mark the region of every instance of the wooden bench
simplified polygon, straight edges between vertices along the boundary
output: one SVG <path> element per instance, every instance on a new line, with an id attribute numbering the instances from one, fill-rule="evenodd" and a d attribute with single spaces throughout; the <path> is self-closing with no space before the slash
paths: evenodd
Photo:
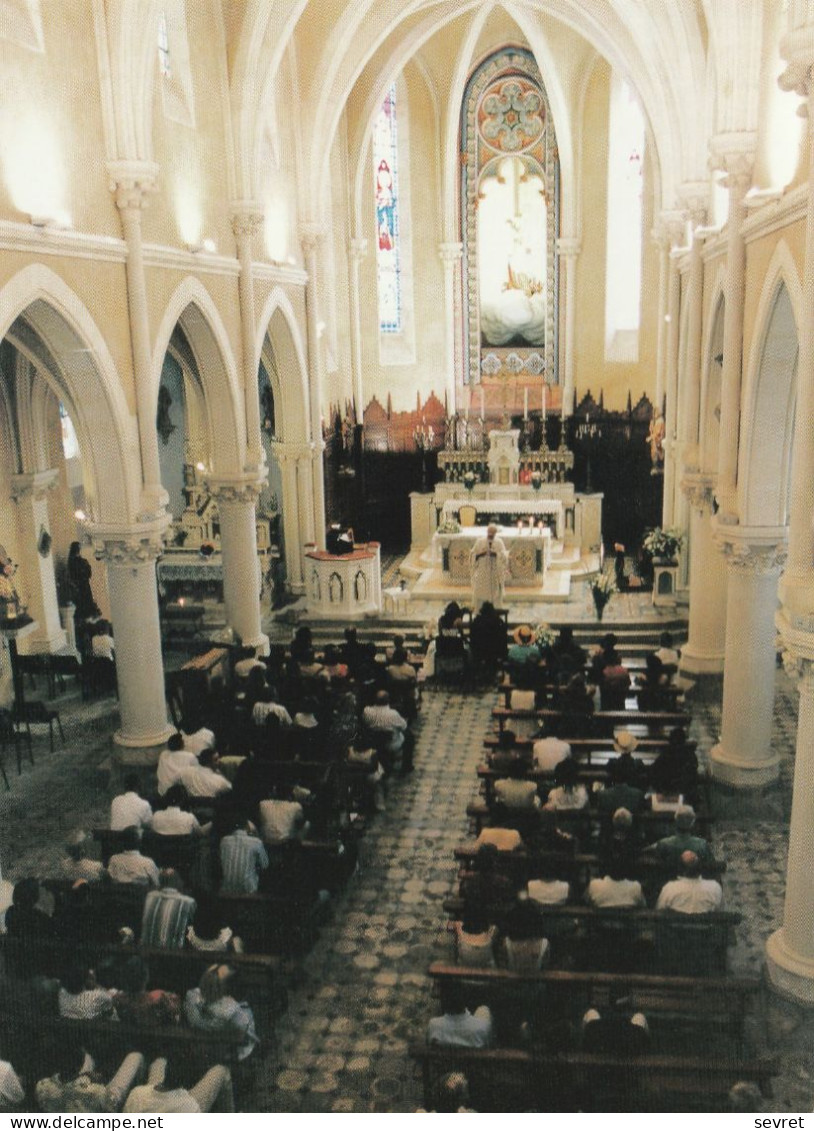
<path id="1" fill-rule="evenodd" d="M 735 1057 L 689 1057 L 650 1055 L 625 1058 L 573 1052 L 542 1055 L 521 1049 L 475 1049 L 412 1044 L 408 1053 L 422 1068 L 425 1107 L 434 1109 L 440 1080 L 450 1071 L 462 1071 L 469 1081 L 471 1101 L 476 1111 L 501 1113 L 530 1111 L 637 1111 L 728 1111 L 728 1093 L 735 1083 L 742 1080 L 757 1082 L 764 1095 L 771 1096 L 771 1079 L 780 1071 L 776 1056 L 745 1060 Z"/>
<path id="2" fill-rule="evenodd" d="M 609 739 L 587 736 L 569 736 L 563 735 L 561 739 L 569 744 L 575 757 L 581 754 L 590 755 L 594 750 L 599 754 L 617 753 L 609 745 Z M 664 736 L 638 736 L 637 756 L 648 754 L 655 756 L 667 747 L 668 739 Z M 510 749 L 527 754 L 532 748 L 536 739 L 530 736 L 516 735 Z M 494 750 L 500 747 L 499 733 L 491 733 L 484 738 L 484 745 L 487 750 Z M 689 744 L 695 749 L 696 743 Z"/>
<path id="3" fill-rule="evenodd" d="M 706 1043 L 709 1028 L 725 1035 L 739 1053 L 743 1052 L 745 1016 L 761 997 L 763 989 L 760 979 L 749 978 L 701 978 L 630 973 L 622 974 L 549 969 L 527 974 L 496 968 L 477 968 L 433 962 L 427 971 L 440 990 L 442 1009 L 447 1009 L 449 986 L 462 983 L 472 1006 L 485 1004 L 494 1011 L 505 1005 L 516 1014 L 517 999 L 544 990 L 544 1016 L 553 1021 L 558 1018 L 577 1025 L 587 1009 L 594 1008 L 601 1011 L 623 996 L 628 1010 L 644 1012 L 657 1041 L 669 1041 L 678 1022 L 685 1031 L 698 1029 L 694 1037 Z"/>
<path id="4" fill-rule="evenodd" d="M 562 688 L 555 685 L 547 685 L 530 687 L 523 687 L 508 680 L 498 685 L 498 691 L 503 700 L 503 706 L 508 709 L 511 705 L 511 696 L 513 691 L 519 691 L 523 692 L 533 690 L 538 700 L 546 700 L 553 709 L 559 709 L 557 704 Z M 667 699 L 676 700 L 683 694 L 683 688 L 676 686 L 669 686 L 659 690 Z M 638 710 L 637 694 L 640 689 L 634 687 L 626 698 L 625 710 Z"/>
<path id="5" fill-rule="evenodd" d="M 722 975 L 726 973 L 728 948 L 742 916 L 735 912 L 719 911 L 693 915 L 648 908 L 597 908 L 571 903 L 563 905 L 539 907 L 544 929 L 561 941 L 568 935 L 568 944 L 562 946 L 577 963 L 580 969 L 610 969 L 682 975 Z M 449 900 L 444 906 L 453 906 Z"/>
<path id="6" fill-rule="evenodd" d="M 578 727 L 587 735 L 612 737 L 616 730 L 623 729 L 638 735 L 650 735 L 678 727 L 687 728 L 691 721 L 690 715 L 684 712 L 672 711 L 641 711 L 636 708 L 617 711 L 597 711 L 582 718 Z M 563 725 L 574 727 L 574 716 L 555 709 L 517 710 L 495 707 L 491 715 L 497 722 L 500 733 L 511 720 L 536 720 L 545 724 L 548 732 L 558 733 Z"/>

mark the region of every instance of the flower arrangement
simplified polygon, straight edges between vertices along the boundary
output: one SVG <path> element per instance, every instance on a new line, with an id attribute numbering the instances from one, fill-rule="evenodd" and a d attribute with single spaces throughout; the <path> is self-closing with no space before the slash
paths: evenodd
<path id="1" fill-rule="evenodd" d="M 591 581 L 589 586 L 592 596 L 598 620 L 602 620 L 604 609 L 617 589 L 616 583 L 610 575 L 602 573 L 595 576 Z"/>
<path id="2" fill-rule="evenodd" d="M 438 525 L 438 533 L 443 534 L 455 534 L 460 532 L 461 528 L 460 524 L 454 517 L 447 517 Z"/>
<path id="3" fill-rule="evenodd" d="M 0 600 L 7 601 L 17 601 L 17 595 L 13 580 L 18 568 L 17 564 L 13 562 L 9 557 L 4 560 L 0 560 Z"/>
<path id="4" fill-rule="evenodd" d="M 472 492 L 477 482 L 477 477 L 475 473 L 470 470 L 465 473 L 462 480 L 463 484 L 467 491 Z"/>
<path id="5" fill-rule="evenodd" d="M 539 492 L 542 486 L 542 476 L 540 471 L 536 470 L 531 473 L 530 482 L 532 488 L 535 492 Z"/>
<path id="6" fill-rule="evenodd" d="M 536 645 L 543 648 L 550 647 L 555 641 L 557 637 L 556 631 L 547 623 L 541 623 L 534 627 L 534 641 Z"/>
<path id="7" fill-rule="evenodd" d="M 215 548 L 213 544 L 208 542 L 201 543 L 199 550 L 199 554 L 205 558 L 211 557 L 215 553 Z"/>
<path id="8" fill-rule="evenodd" d="M 647 533 L 643 541 L 643 548 L 654 558 L 674 559 L 683 546 L 684 537 L 682 532 L 676 528 L 664 529 L 660 527 L 655 527 Z"/>

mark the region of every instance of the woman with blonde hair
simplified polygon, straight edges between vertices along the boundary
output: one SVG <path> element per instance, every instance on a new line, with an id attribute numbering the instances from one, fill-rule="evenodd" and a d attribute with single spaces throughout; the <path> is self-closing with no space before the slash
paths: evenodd
<path id="1" fill-rule="evenodd" d="M 238 1060 L 245 1060 L 260 1042 L 256 1033 L 254 1017 L 250 1006 L 245 1002 L 238 1002 L 231 992 L 235 977 L 235 970 L 227 964 L 216 964 L 209 967 L 202 976 L 198 987 L 187 991 L 184 1007 L 187 1020 L 191 1027 L 212 1031 L 231 1029 L 243 1035 L 244 1040 L 238 1051 Z"/>

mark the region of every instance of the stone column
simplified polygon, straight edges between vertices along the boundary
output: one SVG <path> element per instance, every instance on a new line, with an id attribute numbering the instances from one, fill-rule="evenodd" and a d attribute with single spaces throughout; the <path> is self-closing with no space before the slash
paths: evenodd
<path id="1" fill-rule="evenodd" d="M 66 646 L 67 638 L 60 621 L 53 557 L 50 548 L 45 555 L 38 551 L 41 530 L 50 533 L 47 497 L 58 481 L 58 470 L 51 470 L 13 475 L 11 479 L 11 495 L 17 505 L 20 553 L 25 590 L 21 595 L 27 603 L 29 613 L 37 623 L 36 631 L 20 639 L 19 647 L 20 653 L 55 652 Z"/>
<path id="2" fill-rule="evenodd" d="M 787 671 L 799 681 L 799 705 L 783 925 L 771 935 L 766 944 L 767 970 L 770 983 L 781 994 L 808 1005 L 814 1004 L 814 869 L 812 865 L 811 841 L 814 824 L 814 623 L 809 631 L 796 630 L 782 615 L 778 620 L 785 647 L 784 660 Z"/>
<path id="3" fill-rule="evenodd" d="M 727 561 L 727 614 L 721 740 L 710 753 L 713 777 L 726 784 L 743 787 L 760 787 L 778 777 L 779 757 L 771 748 L 776 663 L 775 620 L 778 578 L 786 552 L 786 528 L 748 528 L 723 524 L 715 520 L 714 537 Z"/>
<path id="4" fill-rule="evenodd" d="M 576 345 L 576 286 L 577 264 L 581 249 L 581 241 L 575 237 L 568 238 L 562 237 L 557 242 L 557 249 L 564 278 L 564 300 L 565 308 L 564 331 L 564 368 L 562 398 L 562 418 L 572 415 L 574 410 Z"/>
<path id="5" fill-rule="evenodd" d="M 303 591 L 302 547 L 304 539 L 301 532 L 297 490 L 297 474 L 296 459 L 300 446 L 274 440 L 272 444 L 272 452 L 281 470 L 282 484 L 282 511 L 287 580 L 292 592 L 299 593 Z"/>
<path id="6" fill-rule="evenodd" d="M 456 413 L 456 390 L 457 380 L 455 358 L 456 323 L 455 318 L 455 292 L 456 266 L 461 262 L 463 244 L 453 242 L 444 242 L 439 245 L 439 254 L 444 270 L 444 310 L 445 332 L 444 367 L 444 385 L 447 410 L 447 417 Z"/>
<path id="7" fill-rule="evenodd" d="M 682 195 L 690 218 L 691 230 L 690 260 L 687 284 L 687 313 L 686 344 L 682 382 L 682 429 L 683 463 L 688 473 L 697 470 L 699 465 L 698 453 L 702 356 L 703 295 L 704 269 L 702 255 L 703 235 L 700 231 L 706 220 L 706 202 L 709 190 L 705 183 L 683 185 Z"/>
<path id="8" fill-rule="evenodd" d="M 355 236 L 349 240 L 350 290 L 349 296 L 351 325 L 351 362 L 354 405 L 357 424 L 363 424 L 364 402 L 363 379 L 363 364 L 360 299 L 360 268 L 368 249 L 368 239 Z"/>
<path id="9" fill-rule="evenodd" d="M 681 669 L 692 674 L 723 672 L 725 649 L 727 573 L 723 558 L 713 541 L 711 521 L 715 476 L 698 473 L 686 473 L 682 480 L 681 487 L 688 501 L 690 512 L 689 563 L 689 581 L 690 587 L 688 640 L 681 652 Z"/>
<path id="10" fill-rule="evenodd" d="M 142 490 L 141 513 L 148 518 L 162 514 L 169 496 L 161 485 L 156 418 L 156 400 L 153 387 L 151 345 L 141 223 L 141 216 L 149 195 L 156 189 L 158 168 L 154 163 L 135 161 L 118 161 L 107 163 L 111 189 L 119 210 L 124 238 L 127 246 L 126 271 L 128 308 L 143 484 Z"/>
<path id="11" fill-rule="evenodd" d="M 151 523 L 119 527 L 96 525 L 88 528 L 97 560 L 105 561 L 115 645 L 121 727 L 114 736 L 117 743 L 129 747 L 149 747 L 162 745 L 174 729 L 167 720 L 156 576 L 156 561 L 163 548 L 162 536 L 165 523 L 158 520 Z"/>
<path id="12" fill-rule="evenodd" d="M 665 454 L 663 496 L 663 526 L 670 526 L 674 523 L 677 451 L 677 418 L 679 325 L 680 303 L 680 277 L 677 252 L 670 255 L 670 266 L 668 284 L 668 317 L 666 337 L 666 356 L 665 365 L 666 387 L 665 434 L 664 448 Z M 673 226 L 673 236 L 680 239 L 680 226 Z"/>
<path id="13" fill-rule="evenodd" d="M 795 90 L 805 98 L 809 128 L 809 164 L 803 287 L 804 316 L 801 320 L 792 472 L 788 563 L 779 587 L 782 607 L 775 621 L 783 642 L 786 670 L 799 680 L 799 701 L 792 805 L 783 925 L 766 942 L 767 970 L 772 986 L 783 995 L 808 1005 L 814 1004 L 814 870 L 811 865 L 811 841 L 814 824 L 814 530 L 810 519 L 814 510 L 814 269 L 814 146 L 812 137 L 814 106 L 814 4 L 809 0 L 792 0 L 789 6 L 789 32 L 781 41 L 781 54 L 790 62 L 779 80 L 783 89 Z"/>
<path id="14" fill-rule="evenodd" d="M 316 521 L 313 504 L 315 493 L 313 482 L 314 476 L 317 472 L 318 466 L 314 458 L 313 445 L 309 444 L 298 445 L 295 459 L 296 473 L 296 498 L 299 510 L 299 523 L 303 541 L 317 545 L 318 540 L 316 534 Z"/>
<path id="15" fill-rule="evenodd" d="M 306 303 L 310 390 L 310 428 L 312 441 L 319 447 L 314 460 L 314 473 L 312 479 L 314 523 L 314 540 L 319 548 L 325 549 L 325 509 L 322 418 L 323 383 L 323 357 L 319 311 L 319 250 L 325 238 L 325 227 L 316 223 L 306 223 L 300 226 L 300 235 L 308 278 L 306 289 Z"/>
<path id="16" fill-rule="evenodd" d="M 263 222 L 264 215 L 262 206 L 252 201 L 238 201 L 232 207 L 230 217 L 235 238 L 240 267 L 239 284 L 239 299 L 241 322 L 241 339 L 243 363 L 243 383 L 245 403 L 246 445 L 246 472 L 250 474 L 259 473 L 265 477 L 267 472 L 261 434 L 258 380 L 258 360 L 255 356 L 255 305 L 253 275 L 253 239 Z"/>
<path id="17" fill-rule="evenodd" d="M 658 245 L 659 253 L 658 325 L 657 342 L 656 378 L 654 404 L 657 411 L 663 411 L 665 388 L 665 374 L 667 347 L 668 284 L 670 272 L 670 240 L 666 224 L 660 223 L 651 234 Z"/>
<path id="18" fill-rule="evenodd" d="M 218 506 L 223 573 L 223 590 L 228 624 L 240 638 L 243 644 L 254 648 L 262 654 L 269 654 L 269 639 L 261 630 L 260 601 L 261 580 L 256 537 L 256 502 L 262 489 L 262 480 L 256 479 L 224 480 L 226 479 L 208 479 L 208 486 Z"/>
<path id="19" fill-rule="evenodd" d="M 737 475 L 742 369 L 742 351 L 745 275 L 745 243 L 741 229 L 746 215 L 745 196 L 751 185 L 754 154 L 747 146 L 753 135 L 746 135 L 743 149 L 734 144 L 739 135 L 725 135 L 715 140 L 713 147 L 720 164 L 726 171 L 726 184 L 729 194 L 729 212 L 727 224 L 727 258 L 724 288 L 725 308 L 724 315 L 720 434 L 717 497 L 720 507 L 720 522 L 737 521 Z"/>

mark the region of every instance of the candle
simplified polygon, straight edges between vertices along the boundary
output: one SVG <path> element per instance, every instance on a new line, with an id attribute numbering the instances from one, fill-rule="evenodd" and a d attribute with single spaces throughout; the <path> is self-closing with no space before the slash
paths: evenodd
<path id="1" fill-rule="evenodd" d="M 528 421 L 528 386 L 524 386 L 524 402 L 523 417 L 524 421 Z"/>
<path id="2" fill-rule="evenodd" d="M 485 417 L 485 403 L 484 390 L 482 385 L 480 391 L 480 417 L 482 421 Z"/>
<path id="3" fill-rule="evenodd" d="M 546 420 L 546 397 L 547 391 L 545 381 L 543 382 L 542 397 L 542 420 L 544 424 Z"/>

